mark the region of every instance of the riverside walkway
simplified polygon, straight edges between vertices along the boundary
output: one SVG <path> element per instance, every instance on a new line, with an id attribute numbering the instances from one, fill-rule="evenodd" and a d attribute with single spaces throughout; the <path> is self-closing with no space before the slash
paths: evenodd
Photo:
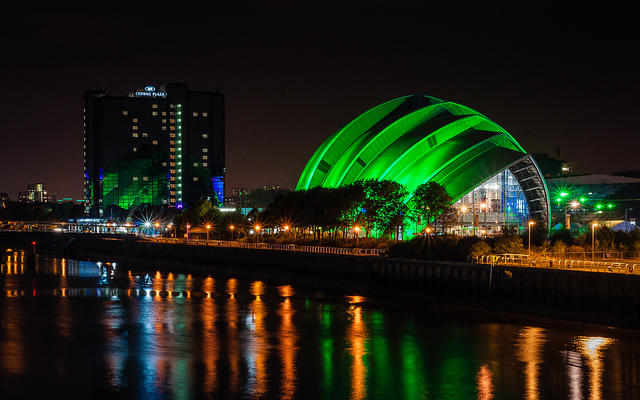
<path id="1" fill-rule="evenodd" d="M 537 255 L 529 256 L 525 254 L 500 254 L 496 255 L 488 255 L 476 257 L 471 260 L 475 263 L 482 264 L 535 268 L 544 268 L 568 270 L 575 270 L 591 272 L 611 273 L 633 275 L 640 275 L 640 260 L 636 259 L 623 261 L 619 260 L 613 261 L 593 261 L 582 259 L 572 259 L 545 257 Z"/>
<path id="2" fill-rule="evenodd" d="M 385 249 L 353 248 L 331 247 L 288 244 L 250 243 L 231 241 L 196 239 L 172 238 L 157 237 L 144 239 L 154 242 L 172 244 L 180 244 L 219 247 L 257 249 L 276 250 L 281 251 L 296 252 L 359 256 L 383 256 Z"/>

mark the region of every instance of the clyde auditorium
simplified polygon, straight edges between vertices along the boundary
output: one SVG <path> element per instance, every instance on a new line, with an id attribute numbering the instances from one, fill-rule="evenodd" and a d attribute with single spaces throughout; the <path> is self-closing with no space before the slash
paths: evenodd
<path id="1" fill-rule="evenodd" d="M 410 95 L 386 102 L 363 113 L 328 138 L 315 152 L 302 172 L 296 190 L 306 190 L 318 186 L 332 188 L 366 179 L 386 179 L 400 182 L 411 193 L 421 184 L 432 181 L 443 185 L 454 200 L 459 213 L 458 225 L 453 230 L 464 235 L 483 233 L 489 235 L 513 228 L 525 229 L 528 220 L 535 220 L 538 228 L 548 231 L 550 218 L 549 197 L 546 183 L 535 161 L 505 129 L 471 108 L 425 95 Z"/>

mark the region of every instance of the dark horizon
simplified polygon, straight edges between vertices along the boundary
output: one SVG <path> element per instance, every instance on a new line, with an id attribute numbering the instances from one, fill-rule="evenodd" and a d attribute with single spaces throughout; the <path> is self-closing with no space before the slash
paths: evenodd
<path id="1" fill-rule="evenodd" d="M 7 13 L 1 26 L 5 51 L 2 132 L 4 149 L 0 158 L 0 192 L 7 191 L 13 200 L 28 183 L 42 182 L 59 197 L 82 197 L 82 98 L 85 90 L 103 88 L 117 96 L 147 85 L 184 81 L 194 90 L 220 91 L 226 96 L 227 193 L 234 187 L 258 187 L 264 184 L 276 184 L 293 189 L 308 158 L 325 138 L 358 115 L 379 103 L 409 94 L 425 94 L 472 107 L 509 131 L 529 153 L 544 152 L 554 156 L 557 148 L 561 148 L 560 157 L 574 163 L 578 172 L 607 172 L 639 169 L 635 117 L 638 63 L 632 53 L 636 39 L 630 13 L 581 15 L 555 10 L 526 11 L 502 8 L 448 11 L 423 7 L 391 7 L 360 10 L 353 6 L 338 12 L 332 10 L 272 9 L 234 10 L 221 13 L 173 15 L 175 25 L 164 16 L 135 11 L 128 15 L 100 14 L 66 15 Z"/>

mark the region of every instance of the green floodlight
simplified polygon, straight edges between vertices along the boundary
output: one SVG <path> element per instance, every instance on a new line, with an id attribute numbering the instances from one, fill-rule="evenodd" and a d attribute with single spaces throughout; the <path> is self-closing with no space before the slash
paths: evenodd
<path id="1" fill-rule="evenodd" d="M 566 192 L 561 192 L 560 195 L 561 197 L 565 197 L 569 194 Z"/>
<path id="2" fill-rule="evenodd" d="M 597 204 L 596 206 L 596 210 L 597 208 L 598 210 L 602 208 L 602 204 Z"/>
<path id="3" fill-rule="evenodd" d="M 586 201 L 587 200 L 583 197 L 582 197 L 578 200 L 582 203 Z"/>
<path id="4" fill-rule="evenodd" d="M 556 198 L 556 202 L 561 202 L 561 198 Z"/>
<path id="5" fill-rule="evenodd" d="M 614 206 L 614 204 L 610 203 L 606 206 L 608 206 L 608 208 L 613 208 Z"/>

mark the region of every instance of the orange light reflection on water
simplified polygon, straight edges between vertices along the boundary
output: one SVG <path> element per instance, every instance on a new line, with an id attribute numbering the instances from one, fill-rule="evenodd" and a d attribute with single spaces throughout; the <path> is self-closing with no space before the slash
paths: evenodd
<path id="1" fill-rule="evenodd" d="M 366 398 L 366 377 L 367 369 L 363 358 L 367 355 L 366 347 L 366 343 L 368 332 L 365 324 L 362 318 L 362 308 L 358 304 L 365 302 L 367 298 L 360 296 L 347 296 L 347 299 L 350 304 L 348 311 L 351 323 L 347 331 L 347 340 L 349 344 L 349 350 L 353 360 L 351 374 L 351 399 L 357 400 Z"/>
<path id="2" fill-rule="evenodd" d="M 605 350 L 612 344 L 614 343 L 614 340 L 610 338 L 598 337 L 586 337 L 582 336 L 575 339 L 578 350 L 586 359 L 589 367 L 589 399 L 600 399 L 602 395 L 602 377 L 604 370 L 603 362 Z"/>
<path id="3" fill-rule="evenodd" d="M 281 323 L 278 335 L 280 339 L 280 344 L 279 349 L 282 362 L 282 371 L 281 394 L 281 399 L 291 399 L 295 397 L 297 375 L 296 362 L 298 334 L 292 320 L 295 311 L 290 298 L 295 293 L 291 286 L 287 285 L 278 287 L 279 294 L 284 298 L 280 305 L 278 312 L 281 318 Z"/>
<path id="4" fill-rule="evenodd" d="M 537 327 L 523 327 L 518 336 L 517 346 L 518 350 L 517 354 L 520 361 L 525 363 L 525 389 L 526 399 L 531 400 L 535 400 L 540 398 L 540 394 L 538 384 L 538 380 L 540 372 L 540 365 L 542 362 L 542 352 L 544 344 L 546 341 L 545 329 Z"/>

